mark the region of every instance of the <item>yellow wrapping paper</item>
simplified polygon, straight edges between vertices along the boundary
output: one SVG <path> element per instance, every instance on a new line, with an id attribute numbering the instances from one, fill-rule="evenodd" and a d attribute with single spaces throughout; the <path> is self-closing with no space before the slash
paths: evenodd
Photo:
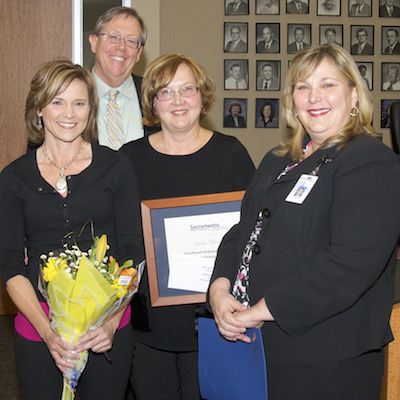
<path id="1" fill-rule="evenodd" d="M 70 276 L 63 268 L 55 272 L 45 290 L 50 308 L 51 316 L 51 324 L 54 330 L 65 340 L 76 345 L 80 337 L 91 329 L 99 326 L 115 311 L 126 305 L 133 293 L 137 291 L 137 287 L 143 269 L 144 261 L 139 267 L 139 275 L 136 284 L 125 298 L 121 298 L 119 289 L 111 284 L 96 268 L 86 256 L 82 256 L 75 279 Z M 80 353 L 80 358 L 73 369 L 69 370 L 64 377 L 63 391 L 61 400 L 73 400 L 75 396 L 75 390 L 78 380 L 86 365 L 88 357 L 88 351 Z"/>
<path id="2" fill-rule="evenodd" d="M 52 311 L 52 320 L 54 329 L 66 340 L 71 343 L 76 344 L 80 336 L 87 332 L 105 313 L 115 302 L 117 297 L 117 292 L 84 255 L 82 257 L 75 281 L 63 270 L 58 271 L 53 278 L 48 284 L 47 288 L 50 306 Z"/>

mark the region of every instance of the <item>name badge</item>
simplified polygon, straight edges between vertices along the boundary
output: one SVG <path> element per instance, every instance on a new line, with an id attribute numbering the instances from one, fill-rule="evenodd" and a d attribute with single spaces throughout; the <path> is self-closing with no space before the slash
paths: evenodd
<path id="1" fill-rule="evenodd" d="M 298 204 L 302 204 L 309 194 L 314 186 L 318 179 L 318 176 L 306 174 L 302 174 L 298 180 L 293 188 L 285 199 L 286 201 Z"/>

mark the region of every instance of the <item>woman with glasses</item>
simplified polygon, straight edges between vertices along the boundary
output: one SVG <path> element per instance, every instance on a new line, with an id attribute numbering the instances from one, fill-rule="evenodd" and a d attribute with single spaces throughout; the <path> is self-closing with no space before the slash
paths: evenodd
<path id="1" fill-rule="evenodd" d="M 280 145 L 266 154 L 246 192 L 242 205 L 240 222 L 226 234 L 220 245 L 209 289 L 209 299 L 219 331 L 228 340 L 250 342 L 246 328 L 261 327 L 267 365 L 268 393 L 270 400 L 326 400 L 379 400 L 384 366 L 385 347 L 393 338 L 389 323 L 393 302 L 394 274 L 396 263 L 396 249 L 400 228 L 400 166 L 395 154 L 376 137 L 372 128 L 373 104 L 369 92 L 351 55 L 341 46 L 332 44 L 311 47 L 294 56 L 287 74 L 282 99 L 283 115 L 290 129 Z"/>
<path id="2" fill-rule="evenodd" d="M 201 119 L 206 116 L 214 100 L 214 86 L 201 65 L 189 57 L 173 53 L 159 56 L 150 64 L 143 79 L 142 96 L 144 123 L 152 125 L 161 124 L 161 130 L 149 136 L 127 144 L 120 149 L 128 155 L 136 168 L 141 199 L 155 199 L 244 190 L 253 175 L 254 166 L 245 148 L 236 138 L 206 129 L 200 125 Z M 148 279 L 145 275 L 133 306 L 133 320 L 135 340 L 135 352 L 133 366 L 132 383 L 137 400 L 145 399 L 190 400 L 200 399 L 197 377 L 197 339 L 195 331 L 196 310 L 203 309 L 203 305 L 182 305 L 151 308 L 149 298 Z"/>

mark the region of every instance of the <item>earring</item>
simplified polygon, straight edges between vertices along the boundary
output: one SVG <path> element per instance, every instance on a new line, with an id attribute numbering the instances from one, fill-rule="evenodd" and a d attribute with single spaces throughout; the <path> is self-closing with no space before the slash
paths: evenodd
<path id="1" fill-rule="evenodd" d="M 38 130 L 42 130 L 43 128 L 43 123 L 42 116 L 38 116 L 37 122 L 36 126 L 37 125 Z"/>
<path id="2" fill-rule="evenodd" d="M 350 112 L 350 116 L 352 117 L 356 117 L 359 113 L 359 110 L 357 106 L 356 106 L 352 108 Z"/>

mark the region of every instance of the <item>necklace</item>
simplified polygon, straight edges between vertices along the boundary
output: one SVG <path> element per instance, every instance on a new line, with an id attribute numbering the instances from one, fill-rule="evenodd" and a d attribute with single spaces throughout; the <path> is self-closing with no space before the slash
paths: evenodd
<path id="1" fill-rule="evenodd" d="M 42 148 L 43 153 L 48 162 L 58 169 L 59 171 L 59 176 L 55 184 L 55 188 L 59 194 L 64 194 L 68 189 L 67 181 L 65 176 L 64 171 L 69 168 L 78 157 L 82 150 L 84 141 L 82 139 L 80 145 L 80 146 L 77 152 L 74 156 L 66 165 L 62 166 L 58 166 L 48 155 L 46 151 L 46 147 L 44 142 Z"/>

